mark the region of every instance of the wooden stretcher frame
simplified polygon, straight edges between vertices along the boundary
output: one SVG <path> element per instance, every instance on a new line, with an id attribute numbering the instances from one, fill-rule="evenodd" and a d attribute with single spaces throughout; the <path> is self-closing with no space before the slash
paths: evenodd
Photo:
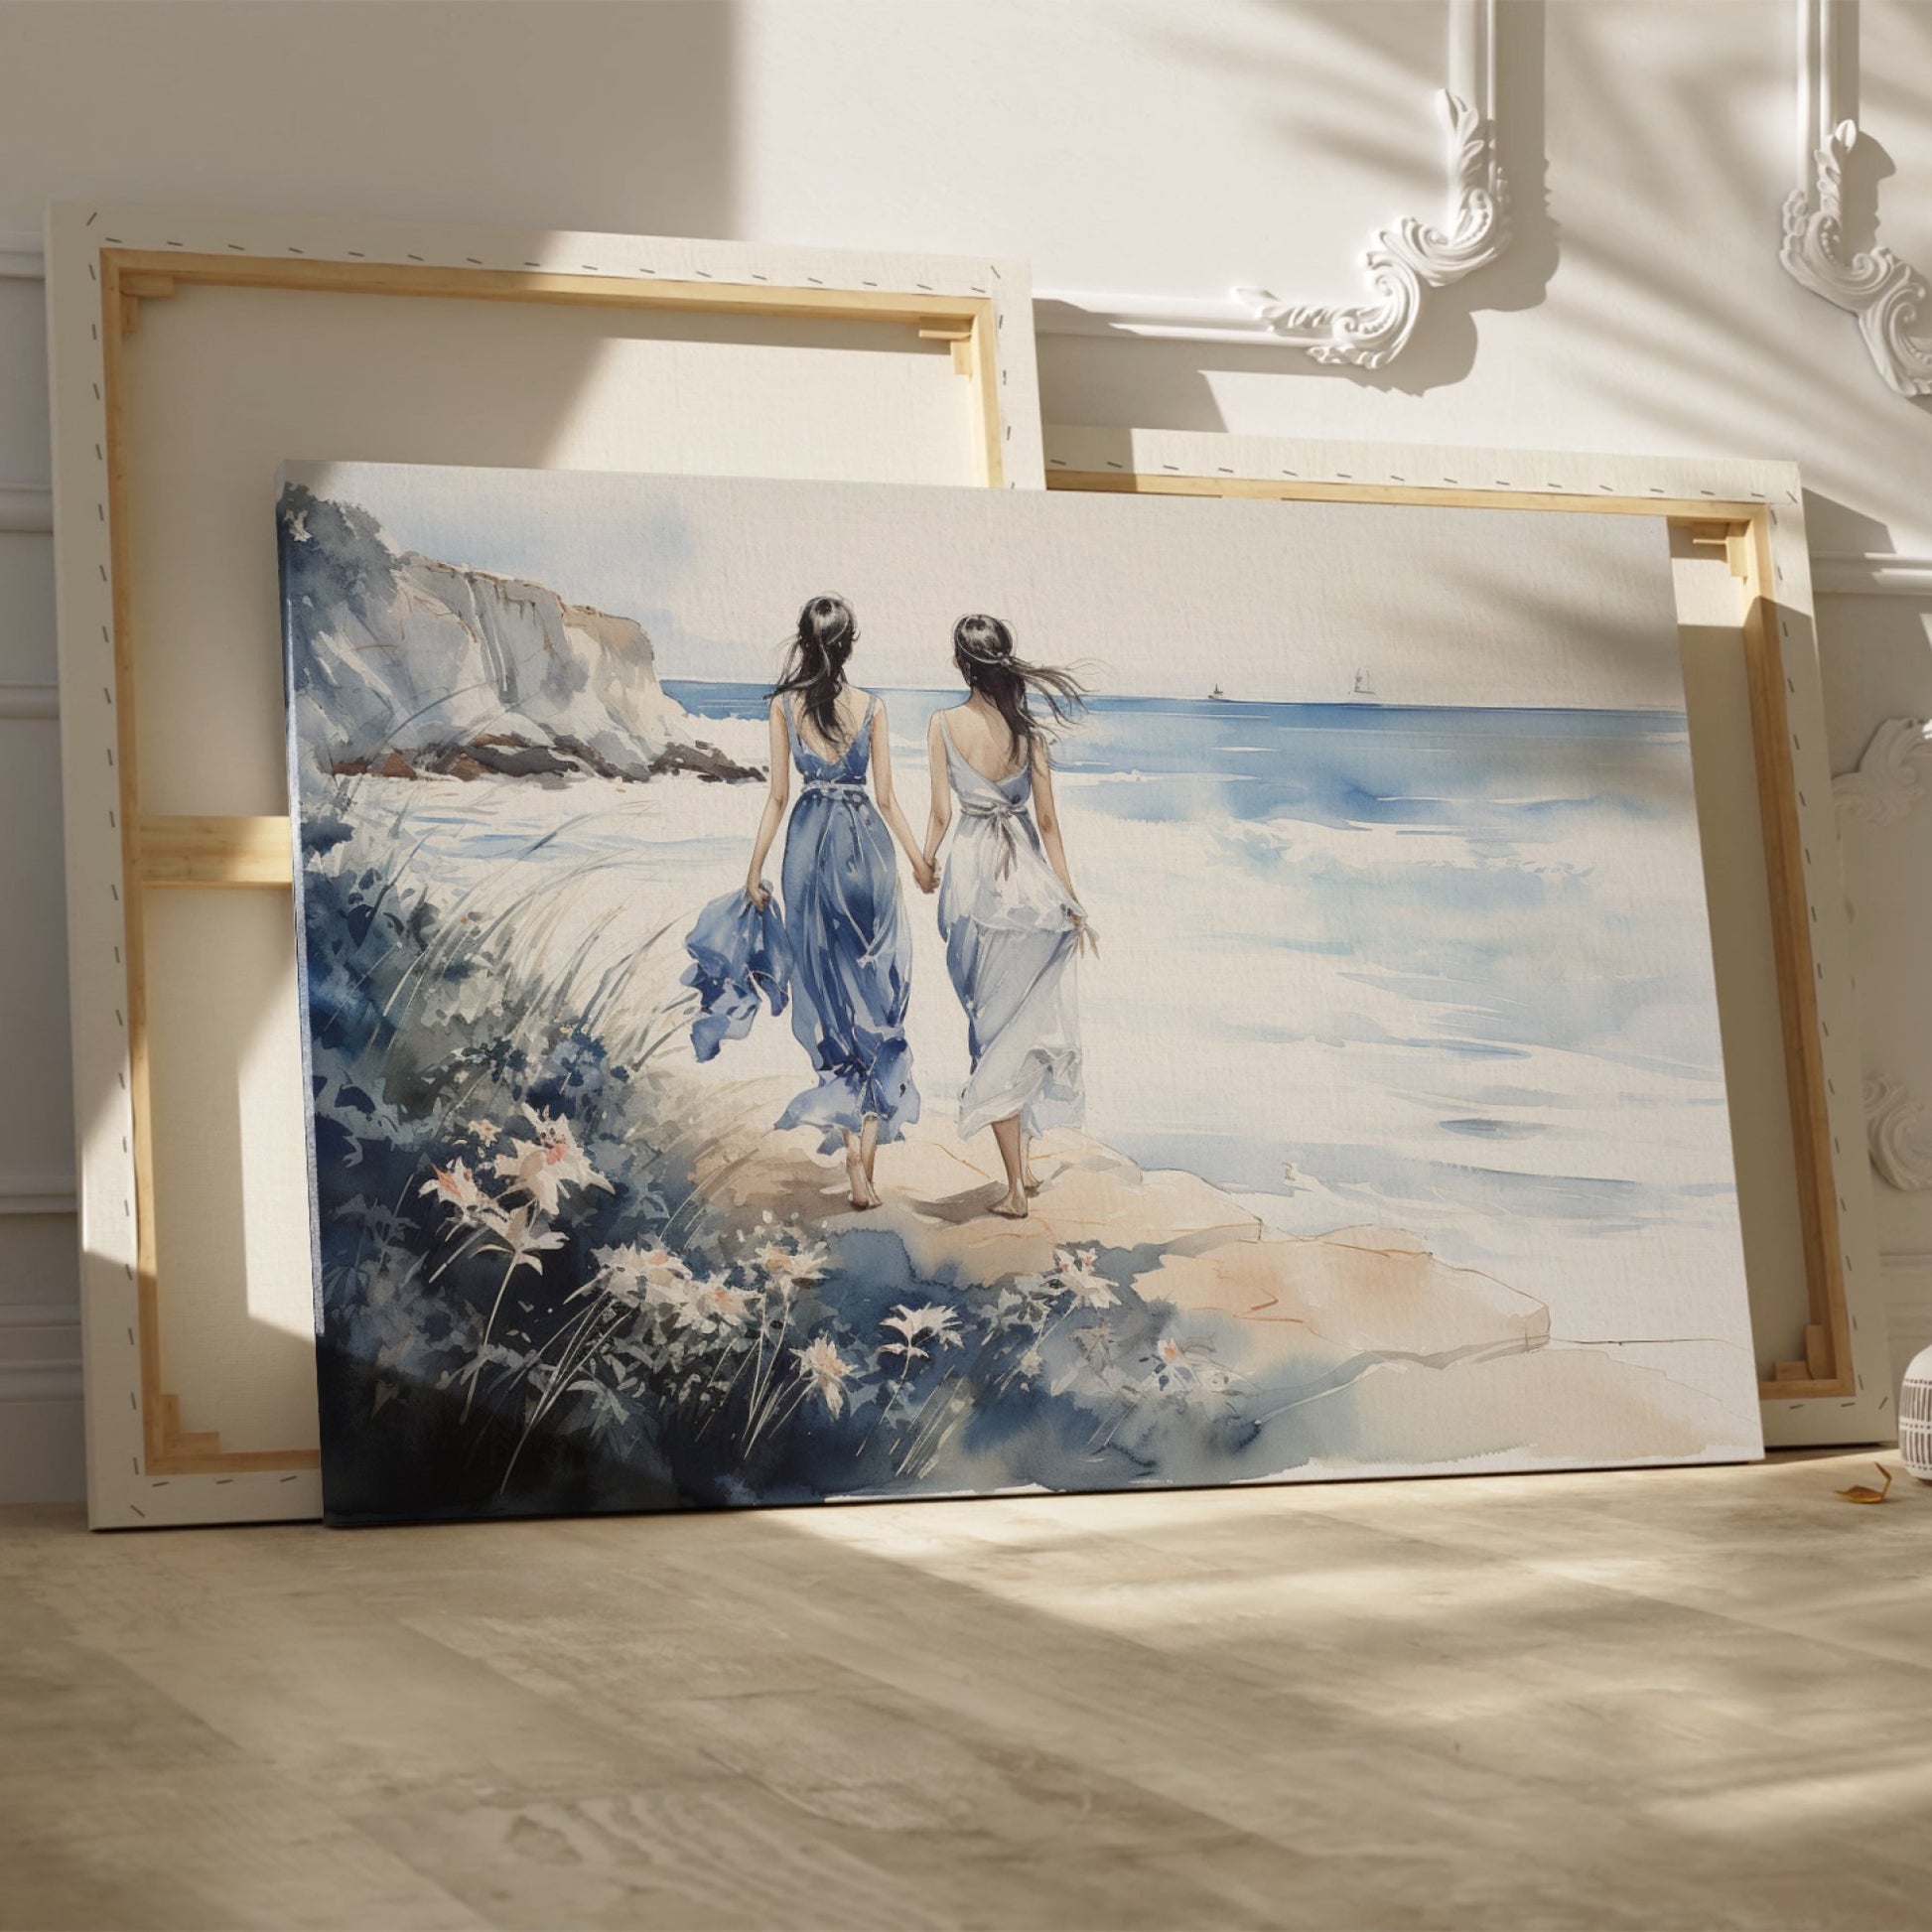
<path id="1" fill-rule="evenodd" d="M 1204 433 L 1047 427 L 1047 486 L 1117 492 L 1630 514 L 1662 518 L 1681 536 L 1724 557 L 1741 592 L 1735 637 L 1745 667 L 1779 1036 L 1789 1113 L 1804 1295 L 1802 1358 L 1760 1361 L 1760 1395 L 1768 1445 L 1883 1442 L 1892 1436 L 1891 1377 L 1862 1112 L 1858 1031 L 1799 475 L 1795 465 L 1726 459 L 1629 457 L 1291 441 Z"/>
<path id="2" fill-rule="evenodd" d="M 967 403 L 976 478 L 985 486 L 1039 486 L 1041 476 L 1029 284 L 1024 267 L 1003 261 L 763 248 L 730 243 L 58 205 L 48 219 L 48 289 L 55 439 L 56 533 L 90 1519 L 96 1528 L 319 1516 L 319 1454 L 313 1448 L 224 1449 L 218 1430 L 187 1427 L 161 1348 L 161 1281 L 156 1256 L 144 908 L 148 894 L 189 889 L 289 892 L 292 846 L 286 816 L 158 815 L 144 810 L 135 730 L 140 643 L 131 616 L 127 341 L 140 329 L 143 307 L 192 287 L 599 306 L 710 318 L 756 317 L 880 326 L 946 343 Z"/>

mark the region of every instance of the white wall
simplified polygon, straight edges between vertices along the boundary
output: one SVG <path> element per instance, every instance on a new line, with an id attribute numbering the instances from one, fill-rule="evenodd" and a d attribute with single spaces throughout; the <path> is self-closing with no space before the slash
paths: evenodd
<path id="1" fill-rule="evenodd" d="M 1446 10 L 1434 0 L 701 0 L 691 5 L 146 4 L 0 7 L 0 233 L 35 231 L 48 198 L 107 198 L 1024 255 L 1041 289 L 1219 294 L 1239 282 L 1303 300 L 1356 295 L 1360 248 L 1394 214 L 1436 212 L 1443 162 L 1429 97 L 1445 76 Z M 1932 403 L 1901 400 L 1872 371 L 1852 319 L 1799 289 L 1777 265 L 1778 209 L 1794 175 L 1795 29 L 1787 0 L 1505 0 L 1499 112 L 1516 191 L 1516 238 L 1507 258 L 1442 298 L 1412 349 L 1378 376 L 1322 369 L 1287 350 L 1053 337 L 1041 350 L 1048 420 L 1482 444 L 1793 457 L 1806 468 L 1814 552 L 1932 555 Z M 4 485 L 46 482 L 39 286 L 0 279 L 0 1494 L 77 1494 L 79 1474 L 58 833 L 54 820 L 50 557 L 32 503 Z M 1853 837 L 1869 1063 L 1932 1103 L 1932 1030 L 1918 986 L 1932 919 L 1911 889 L 1932 851 L 1932 806 Z M 1862 112 L 1888 244 L 1932 266 L 1932 5 L 1864 0 Z M 1932 714 L 1931 597 L 1835 593 L 1820 606 L 1837 769 L 1851 767 L 1883 718 Z M 1932 1340 L 1932 1193 L 1878 1187 L 1898 1345 Z"/>

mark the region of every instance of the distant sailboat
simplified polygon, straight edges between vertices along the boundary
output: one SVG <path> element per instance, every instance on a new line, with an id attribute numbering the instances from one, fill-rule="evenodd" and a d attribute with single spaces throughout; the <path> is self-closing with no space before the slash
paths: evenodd
<path id="1" fill-rule="evenodd" d="M 1368 670 L 1357 668 L 1350 694 L 1345 702 L 1350 704 L 1375 706 L 1382 702 L 1373 687 Z"/>
<path id="2" fill-rule="evenodd" d="M 1229 698 L 1220 685 L 1216 682 L 1209 694 L 1209 701 L 1232 703 L 1237 701 Z"/>

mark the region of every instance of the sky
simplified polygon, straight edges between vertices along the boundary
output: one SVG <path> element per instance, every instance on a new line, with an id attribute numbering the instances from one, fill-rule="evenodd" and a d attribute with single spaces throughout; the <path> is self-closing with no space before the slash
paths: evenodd
<path id="1" fill-rule="evenodd" d="M 388 465 L 301 464 L 283 475 L 370 511 L 396 549 L 541 583 L 567 600 L 639 621 L 652 637 L 661 677 L 768 683 L 804 600 L 830 591 L 853 604 L 862 633 L 850 673 L 861 686 L 896 689 L 951 686 L 950 632 L 958 616 L 983 610 L 1012 622 L 1024 657 L 1078 666 L 1100 693 L 1262 700 L 1316 703 L 1348 698 L 1359 670 L 1385 703 L 1682 710 L 1683 697 L 1671 568 L 1663 519 L 1603 514 L 1217 499 Z"/>

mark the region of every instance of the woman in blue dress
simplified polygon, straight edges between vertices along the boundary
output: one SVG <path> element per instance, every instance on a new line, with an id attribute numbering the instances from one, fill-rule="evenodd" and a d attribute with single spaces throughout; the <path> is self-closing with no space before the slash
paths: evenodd
<path id="1" fill-rule="evenodd" d="M 969 692 L 963 704 L 934 715 L 927 734 L 932 800 L 922 858 L 930 871 L 957 803 L 959 822 L 946 863 L 938 909 L 952 983 L 967 1016 L 972 1072 L 961 1096 L 958 1126 L 962 1138 L 991 1127 L 1005 1171 L 1006 1190 L 993 1212 L 1024 1219 L 1037 1184 L 1030 1162 L 1032 1136 L 1055 1126 L 1079 1126 L 1084 1117 L 1084 1089 L 1074 968 L 1079 951 L 1097 943 L 1071 879 L 1054 796 L 1047 729 L 1034 713 L 1032 699 L 1040 698 L 1055 724 L 1064 724 L 1083 704 L 1082 686 L 1068 672 L 1019 659 L 1010 626 L 996 617 L 968 616 L 954 627 L 954 663 Z"/>
<path id="2" fill-rule="evenodd" d="M 821 1153 L 844 1153 L 853 1207 L 877 1207 L 876 1157 L 879 1144 L 898 1140 L 920 1111 L 904 1030 L 910 991 L 910 936 L 902 909 L 893 836 L 905 851 L 921 889 L 931 891 L 932 878 L 894 791 L 887 713 L 882 701 L 848 682 L 847 664 L 860 632 L 844 600 L 824 595 L 805 604 L 769 706 L 769 784 L 745 884 L 744 911 L 760 918 L 771 901 L 762 869 L 787 810 L 794 766 L 800 791 L 787 828 L 781 874 L 783 946 L 788 952 L 793 1031 L 819 1078 L 788 1105 L 776 1124 L 781 1129 L 804 1125 L 822 1130 Z"/>

